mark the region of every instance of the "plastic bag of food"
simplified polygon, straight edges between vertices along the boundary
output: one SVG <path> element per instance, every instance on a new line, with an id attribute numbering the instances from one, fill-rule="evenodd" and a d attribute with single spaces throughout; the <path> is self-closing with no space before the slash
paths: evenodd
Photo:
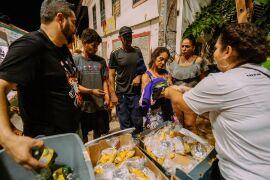
<path id="1" fill-rule="evenodd" d="M 121 168 L 116 169 L 113 173 L 113 180 L 118 180 L 129 179 L 130 175 L 128 168 L 125 166 L 124 166 Z"/>
<path id="2" fill-rule="evenodd" d="M 129 173 L 130 171 L 131 175 L 134 175 L 131 177 L 136 177 L 141 180 L 155 180 L 155 176 L 153 172 L 149 169 L 147 167 L 143 167 L 142 169 L 131 167 L 129 167 Z"/>
<path id="3" fill-rule="evenodd" d="M 140 169 L 144 167 L 146 160 L 145 158 L 140 158 L 139 156 L 135 156 L 131 158 L 126 160 L 126 161 L 123 162 L 119 168 L 126 167 L 124 166 L 128 167 L 131 167 L 140 168 Z"/>
<path id="4" fill-rule="evenodd" d="M 174 137 L 172 140 L 172 141 L 174 145 L 174 152 L 178 154 L 185 155 L 185 150 L 182 138 L 180 137 Z"/>
<path id="5" fill-rule="evenodd" d="M 112 147 L 116 149 L 119 145 L 120 142 L 119 137 L 111 137 L 113 138 L 106 139 L 106 143 L 110 145 Z"/>
<path id="6" fill-rule="evenodd" d="M 117 150 L 114 148 L 109 148 L 102 150 L 100 157 L 97 163 L 97 164 L 112 163 L 113 163 L 117 153 Z"/>
<path id="7" fill-rule="evenodd" d="M 187 143 L 188 144 L 195 144 L 198 142 L 193 138 L 188 136 L 184 136 L 183 138 L 183 142 Z"/>
<path id="8" fill-rule="evenodd" d="M 135 154 L 135 144 L 131 143 L 132 144 L 125 145 L 119 148 L 119 150 L 117 152 L 116 158 L 114 159 L 114 163 L 119 164 L 119 165 L 126 160 L 134 156 Z"/>
<path id="9" fill-rule="evenodd" d="M 205 146 L 199 143 L 198 143 L 194 145 L 192 145 L 191 149 L 191 153 L 194 158 L 198 160 L 202 160 L 203 159 L 207 156 L 207 150 Z"/>
<path id="10" fill-rule="evenodd" d="M 113 174 L 116 169 L 115 165 L 112 163 L 106 163 L 104 164 L 98 164 L 94 169 L 96 179 L 103 180 L 109 180 L 113 178 Z"/>

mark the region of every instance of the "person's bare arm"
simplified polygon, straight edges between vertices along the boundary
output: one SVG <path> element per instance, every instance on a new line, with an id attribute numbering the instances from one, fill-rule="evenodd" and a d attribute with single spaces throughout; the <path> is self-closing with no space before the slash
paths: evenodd
<path id="1" fill-rule="evenodd" d="M 103 90 L 99 89 L 90 89 L 83 86 L 79 85 L 79 91 L 83 94 L 92 94 L 99 97 L 102 96 L 106 95 L 105 94 Z"/>
<path id="2" fill-rule="evenodd" d="M 141 81 L 142 75 L 138 75 L 133 79 L 132 84 L 134 86 L 139 86 Z"/>
<path id="3" fill-rule="evenodd" d="M 168 81 L 169 86 L 173 85 L 172 77 L 169 73 L 167 76 L 166 74 L 167 83 Z"/>
<path id="4" fill-rule="evenodd" d="M 174 106 L 176 107 L 185 113 L 191 113 L 195 114 L 194 113 L 190 107 L 186 104 L 183 98 L 183 93 L 182 93 L 179 91 L 171 87 L 169 87 L 165 89 L 164 93 L 164 97 L 171 100 L 172 104 L 176 105 Z"/>
<path id="5" fill-rule="evenodd" d="M 104 102 L 105 106 L 109 106 L 110 100 L 109 89 L 108 84 L 108 80 L 107 79 L 103 81 L 103 89 L 105 94 L 104 97 Z"/>
<path id="6" fill-rule="evenodd" d="M 43 165 L 37 160 L 32 157 L 31 152 L 31 148 L 37 146 L 35 147 L 39 147 L 43 146 L 43 142 L 40 140 L 34 139 L 24 136 L 19 136 L 13 133 L 10 126 L 10 120 L 8 114 L 8 109 L 6 97 L 7 93 L 12 89 L 17 87 L 15 83 L 10 83 L 4 80 L 0 79 L 0 143 L 4 148 L 6 151 L 15 161 L 23 166 L 28 169 L 34 169 L 39 167 L 43 167 Z"/>
<path id="7" fill-rule="evenodd" d="M 150 79 L 148 75 L 147 74 L 143 74 L 142 76 L 142 80 L 141 89 L 143 90 L 145 87 L 150 81 Z"/>
<path id="8" fill-rule="evenodd" d="M 175 112 L 178 113 L 181 111 L 184 113 L 184 121 L 185 127 L 193 131 L 194 129 L 195 131 L 196 115 L 193 111 L 185 102 L 183 98 L 183 93 L 180 91 L 179 91 L 172 87 L 169 87 L 165 89 L 164 93 L 164 97 L 170 99 Z"/>
<path id="9" fill-rule="evenodd" d="M 109 69 L 109 85 L 111 96 L 111 100 L 113 105 L 117 105 L 118 103 L 118 98 L 115 91 L 115 79 L 116 73 L 115 69 Z"/>

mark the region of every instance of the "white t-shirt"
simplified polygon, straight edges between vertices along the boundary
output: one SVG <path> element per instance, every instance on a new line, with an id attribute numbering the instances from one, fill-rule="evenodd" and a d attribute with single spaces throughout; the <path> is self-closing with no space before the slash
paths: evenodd
<path id="1" fill-rule="evenodd" d="M 216 141 L 216 150 L 218 153 L 219 165 L 222 176 L 226 179 L 270 179 L 270 78 L 256 70 L 239 67 L 228 71 L 224 73 L 219 73 L 211 74 L 200 82 L 196 87 L 184 94 L 183 98 L 186 103 L 195 113 L 200 114 L 210 112 L 209 116 L 212 124 L 213 131 Z M 270 75 L 270 72 L 262 67 L 249 64 L 244 65 L 258 69 Z"/>

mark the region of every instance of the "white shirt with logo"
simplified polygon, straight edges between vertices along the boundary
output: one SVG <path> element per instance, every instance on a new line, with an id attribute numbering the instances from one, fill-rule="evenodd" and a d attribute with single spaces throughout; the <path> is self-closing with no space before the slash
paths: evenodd
<path id="1" fill-rule="evenodd" d="M 211 74 L 200 82 L 197 86 L 184 94 L 183 98 L 186 103 L 195 113 L 200 114 L 209 112 L 210 120 L 212 124 L 213 131 L 216 141 L 216 151 L 218 152 L 219 166 L 222 176 L 226 179 L 270 179 L 270 78 L 259 71 L 270 75 L 269 71 L 259 66 L 248 64 L 244 66 L 257 69 L 258 70 L 243 68 L 244 67 L 235 68 L 223 73 L 217 73 Z"/>

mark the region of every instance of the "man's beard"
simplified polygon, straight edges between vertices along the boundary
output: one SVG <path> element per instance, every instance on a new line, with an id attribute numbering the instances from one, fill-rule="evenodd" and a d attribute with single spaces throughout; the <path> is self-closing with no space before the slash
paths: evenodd
<path id="1" fill-rule="evenodd" d="M 62 30 L 62 32 L 67 41 L 68 44 L 72 43 L 74 38 L 73 33 L 70 32 L 70 25 L 68 21 L 66 25 Z"/>

